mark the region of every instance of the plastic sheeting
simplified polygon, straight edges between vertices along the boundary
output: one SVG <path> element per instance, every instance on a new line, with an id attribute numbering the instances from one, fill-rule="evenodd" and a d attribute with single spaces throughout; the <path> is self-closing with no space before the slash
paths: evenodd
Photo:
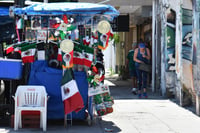
<path id="1" fill-rule="evenodd" d="M 85 14 L 88 15 L 97 14 L 108 15 L 112 17 L 120 15 L 119 14 L 119 12 L 113 7 L 109 5 L 100 4 L 86 3 L 42 3 L 40 4 L 34 4 L 24 8 L 15 8 L 14 13 L 17 15 L 23 14 L 32 15 L 58 15 L 69 14 L 73 15 L 74 14 L 81 15 Z"/>
<path id="2" fill-rule="evenodd" d="M 61 84 L 62 74 L 62 70 L 49 67 L 48 66 L 47 61 L 35 61 L 31 66 L 31 70 L 29 80 L 29 85 L 41 85 L 45 86 L 47 92 L 50 97 L 47 103 L 47 118 L 50 119 L 63 119 L 64 117 L 64 109 L 61 94 Z M 73 113 L 73 119 L 85 119 L 85 110 L 88 106 L 88 81 L 87 80 L 86 73 L 84 72 L 74 72 L 74 76 L 78 86 L 79 90 L 84 102 L 84 108 L 80 111 L 77 113 Z M 92 106 L 90 105 L 89 105 L 90 108 Z M 92 114 L 91 112 L 88 113 Z M 91 111 L 91 110 L 92 109 L 88 110 Z M 91 104 L 91 102 L 89 103 L 90 104 Z"/>
<path id="3" fill-rule="evenodd" d="M 4 7 L 0 6 L 0 16 L 9 16 L 9 8 L 8 7 Z"/>

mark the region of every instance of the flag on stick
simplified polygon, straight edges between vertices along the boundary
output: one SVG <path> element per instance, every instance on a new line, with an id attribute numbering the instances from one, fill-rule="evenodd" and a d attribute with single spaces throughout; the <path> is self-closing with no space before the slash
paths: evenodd
<path id="1" fill-rule="evenodd" d="M 65 114 L 67 114 L 73 111 L 77 112 L 81 110 L 84 106 L 83 100 L 81 94 L 79 92 L 76 81 L 72 78 L 72 71 L 71 69 L 67 69 L 66 71 L 65 69 L 65 72 L 61 82 L 61 93 L 64 106 L 64 110 Z"/>

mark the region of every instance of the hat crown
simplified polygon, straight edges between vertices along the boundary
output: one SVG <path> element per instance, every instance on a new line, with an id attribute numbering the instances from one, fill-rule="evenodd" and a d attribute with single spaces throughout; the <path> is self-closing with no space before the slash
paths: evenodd
<path id="1" fill-rule="evenodd" d="M 139 47 L 141 48 L 145 48 L 145 44 L 143 43 L 139 43 Z"/>

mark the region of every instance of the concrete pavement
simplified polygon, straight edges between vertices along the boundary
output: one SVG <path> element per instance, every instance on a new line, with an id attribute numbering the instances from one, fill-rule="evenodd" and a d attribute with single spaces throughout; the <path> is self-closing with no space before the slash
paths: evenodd
<path id="1" fill-rule="evenodd" d="M 90 126 L 87 125 L 87 122 L 76 122 L 71 126 L 64 128 L 62 123 L 54 125 L 48 125 L 47 132 L 52 133 L 104 133 L 108 132 L 119 133 L 200 133 L 200 117 L 197 116 L 190 111 L 186 109 L 181 107 L 175 103 L 171 100 L 167 99 L 163 99 L 162 97 L 157 94 L 149 93 L 149 99 L 138 99 L 137 96 L 131 93 L 131 84 L 130 80 L 122 81 L 115 78 L 111 78 L 104 82 L 110 84 L 111 95 L 115 98 L 115 104 L 113 105 L 114 111 L 113 113 L 103 116 L 102 119 L 98 119 L 94 125 Z M 0 133 L 5 133 L 12 132 L 10 133 L 19 132 L 29 133 L 36 132 L 42 132 L 42 129 L 22 129 L 15 131 L 9 127 L 0 127 Z"/>
<path id="2" fill-rule="evenodd" d="M 103 121 L 101 123 L 103 128 L 108 128 L 113 130 L 113 132 L 128 133 L 200 133 L 200 118 L 190 111 L 177 105 L 173 100 L 165 99 L 158 94 L 154 94 L 149 91 L 148 93 L 149 97 L 148 99 L 138 99 L 137 96 L 132 94 L 130 89 L 131 84 L 130 80 L 126 81 L 117 81 L 113 78 L 113 86 L 111 86 L 111 93 L 115 100 L 114 109 L 114 113 L 110 114 L 103 117 Z M 105 124 L 110 122 L 110 125 Z M 116 88 L 114 84 L 118 86 Z"/>

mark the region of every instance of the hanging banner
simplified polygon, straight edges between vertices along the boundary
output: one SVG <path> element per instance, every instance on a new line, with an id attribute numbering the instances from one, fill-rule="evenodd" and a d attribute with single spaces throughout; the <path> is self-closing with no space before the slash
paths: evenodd
<path id="1" fill-rule="evenodd" d="M 94 96 L 95 95 L 104 93 L 109 92 L 109 86 L 104 84 L 105 85 L 101 85 L 96 87 L 90 87 L 88 90 L 88 96 Z"/>

